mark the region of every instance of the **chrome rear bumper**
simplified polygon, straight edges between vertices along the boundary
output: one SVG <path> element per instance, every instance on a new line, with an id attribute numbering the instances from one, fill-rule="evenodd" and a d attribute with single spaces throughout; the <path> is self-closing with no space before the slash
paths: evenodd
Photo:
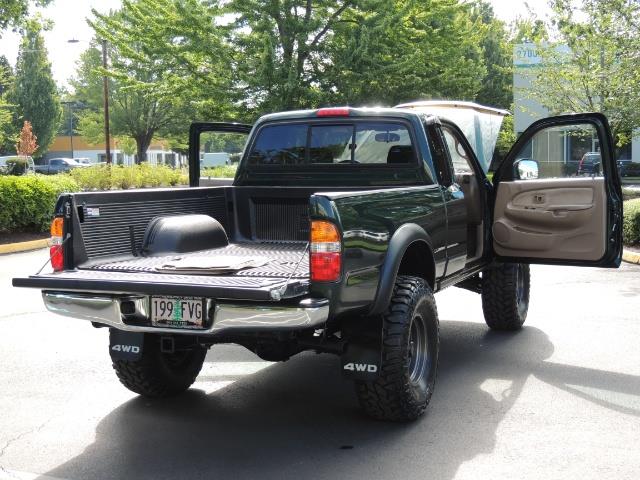
<path id="1" fill-rule="evenodd" d="M 149 320 L 149 297 L 125 295 L 120 296 L 84 293 L 43 291 L 43 298 L 46 308 L 51 312 L 64 316 L 86 320 L 121 330 L 136 332 L 163 333 L 199 335 L 226 333 L 241 331 L 273 331 L 296 330 L 322 326 L 327 321 L 329 310 L 329 303 L 327 299 L 305 298 L 295 305 L 261 305 L 222 303 L 207 301 L 207 310 L 213 317 L 209 327 L 205 329 L 162 328 L 139 324 Z M 126 303 L 125 313 L 121 306 Z"/>

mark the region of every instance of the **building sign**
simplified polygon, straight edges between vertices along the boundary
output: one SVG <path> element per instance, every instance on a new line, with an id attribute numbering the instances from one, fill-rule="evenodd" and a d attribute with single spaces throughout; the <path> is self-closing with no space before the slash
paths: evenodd
<path id="1" fill-rule="evenodd" d="M 514 50 L 514 55 L 513 62 L 515 67 L 527 67 L 541 64 L 542 59 L 538 51 L 538 46 L 531 43 L 521 44 L 515 45 Z"/>

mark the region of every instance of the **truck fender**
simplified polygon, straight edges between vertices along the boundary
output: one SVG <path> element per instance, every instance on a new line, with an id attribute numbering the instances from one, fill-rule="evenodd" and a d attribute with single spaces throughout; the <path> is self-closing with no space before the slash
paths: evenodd
<path id="1" fill-rule="evenodd" d="M 393 293 L 393 289 L 402 260 L 405 254 L 411 245 L 417 242 L 423 243 L 430 253 L 430 257 L 429 261 L 433 263 L 433 272 L 435 272 L 435 264 L 433 254 L 432 242 L 429 236 L 421 226 L 411 223 L 400 226 L 394 233 L 389 243 L 384 262 L 380 271 L 380 277 L 375 297 L 371 308 L 369 312 L 370 315 L 375 315 L 383 313 L 388 306 Z"/>

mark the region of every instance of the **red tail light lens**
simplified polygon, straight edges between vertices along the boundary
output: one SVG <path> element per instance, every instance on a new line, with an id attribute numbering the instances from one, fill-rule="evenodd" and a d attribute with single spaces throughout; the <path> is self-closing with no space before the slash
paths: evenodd
<path id="1" fill-rule="evenodd" d="M 338 280 L 340 276 L 341 266 L 341 253 L 323 253 L 317 252 L 315 253 L 311 252 L 311 281 L 319 281 L 330 282 Z"/>
<path id="2" fill-rule="evenodd" d="M 52 267 L 55 272 L 62 271 L 64 268 L 64 259 L 62 249 L 62 245 L 54 245 L 50 247 L 50 259 Z"/>
<path id="3" fill-rule="evenodd" d="M 341 272 L 341 244 L 339 231 L 333 223 L 325 221 L 312 221 L 311 228 L 310 257 L 310 269 L 312 281 L 332 282 L 339 280 Z"/>
<path id="4" fill-rule="evenodd" d="M 53 219 L 51 226 L 50 255 L 51 264 L 54 271 L 61 271 L 64 269 L 63 242 L 63 218 L 57 217 Z"/>

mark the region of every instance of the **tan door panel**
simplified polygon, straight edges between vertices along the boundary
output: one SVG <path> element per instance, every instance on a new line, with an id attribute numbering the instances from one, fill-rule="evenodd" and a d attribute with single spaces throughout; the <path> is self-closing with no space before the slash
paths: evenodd
<path id="1" fill-rule="evenodd" d="M 604 256 L 606 245 L 606 195 L 604 177 L 574 177 L 568 178 L 508 181 L 500 183 L 498 187 L 493 226 L 494 248 L 497 255 L 506 256 L 577 260 L 598 260 Z"/>

